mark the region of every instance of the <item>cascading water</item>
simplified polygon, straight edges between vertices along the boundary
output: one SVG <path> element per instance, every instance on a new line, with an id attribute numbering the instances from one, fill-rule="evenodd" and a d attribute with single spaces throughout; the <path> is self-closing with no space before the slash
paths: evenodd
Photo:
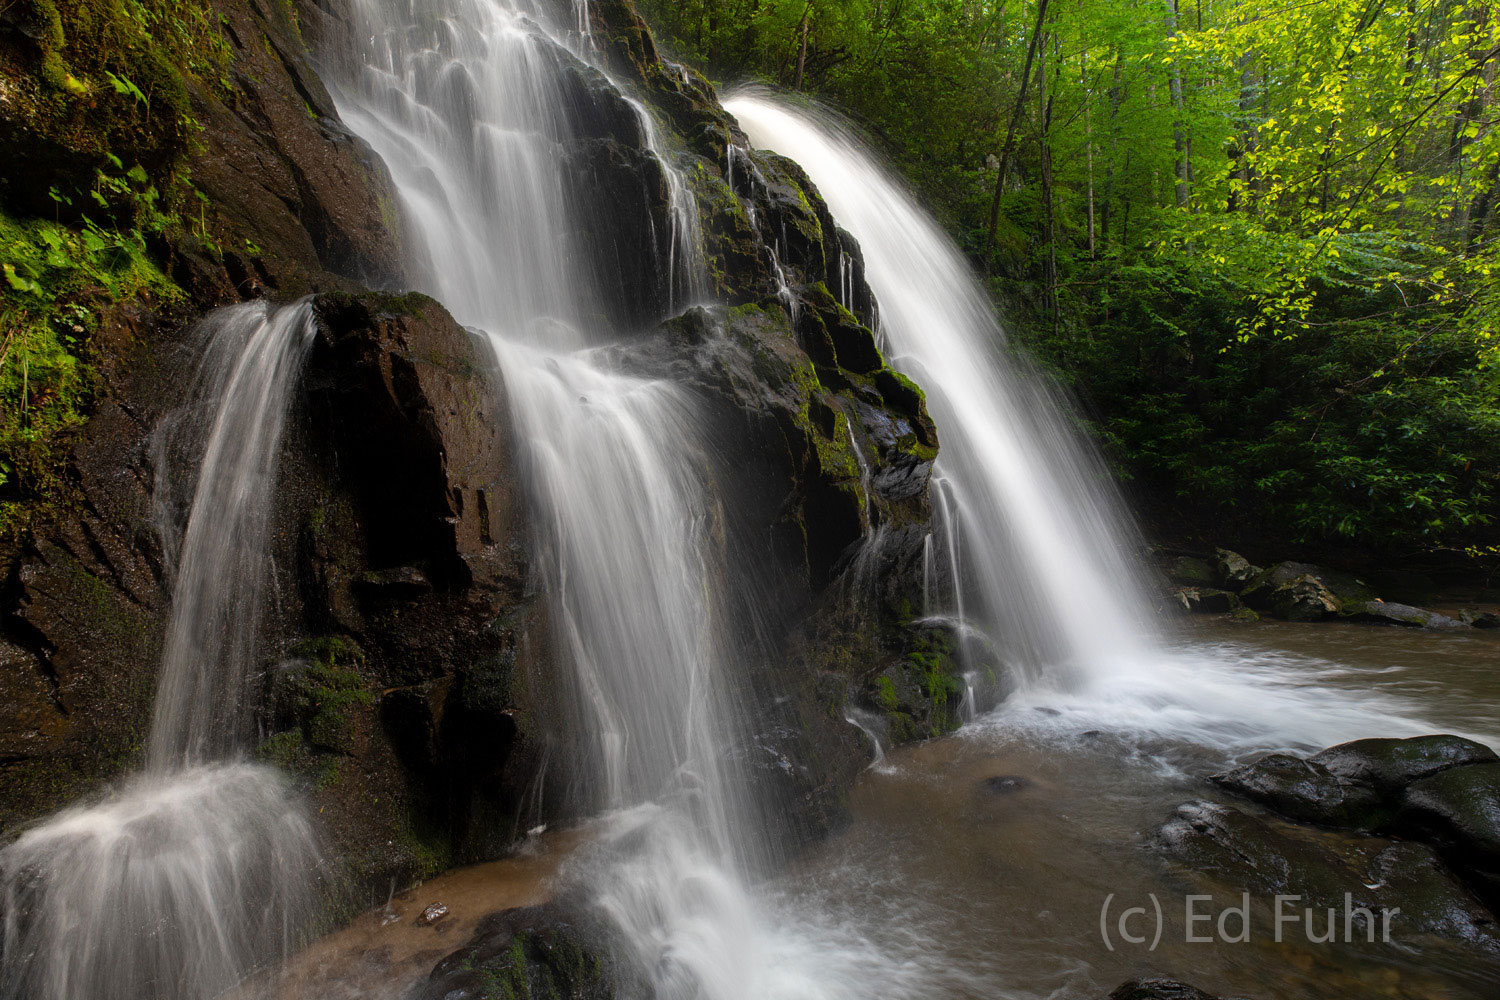
<path id="1" fill-rule="evenodd" d="M 262 304 L 231 307 L 203 321 L 204 349 L 193 404 L 176 420 L 185 467 L 163 469 L 158 501 L 174 483 L 196 483 L 177 554 L 172 606 L 145 772 L 96 805 L 73 808 L 26 832 L 0 853 L 0 904 L 4 917 L 0 997 L 17 1000 L 140 1000 L 204 1000 L 225 991 L 259 965 L 283 956 L 296 942 L 311 912 L 312 883 L 319 861 L 314 829 L 276 770 L 236 761 L 248 721 L 248 689 L 257 670 L 256 638 L 268 570 L 267 535 L 285 418 L 312 330 L 309 304 L 274 309 Z"/>
<path id="2" fill-rule="evenodd" d="M 630 351 L 610 317 L 597 260 L 604 250 L 580 238 L 577 198 L 567 190 L 568 146 L 580 124 L 578 78 L 605 81 L 578 5 L 562 27 L 525 0 L 452 0 L 417 20 L 396 0 L 361 0 L 353 37 L 363 49 L 331 83 L 343 117 L 389 165 L 406 213 L 417 281 L 470 326 L 484 330 L 500 364 L 537 528 L 537 566 L 551 603 L 555 645 L 571 671 L 561 682 L 570 720 L 561 740 L 584 787 L 575 797 L 585 809 L 607 811 L 592 848 L 574 863 L 572 874 L 620 935 L 618 949 L 657 997 L 717 1000 L 858 996 L 852 984 L 881 965 L 856 945 L 817 944 L 812 929 L 772 923 L 747 888 L 745 872 L 760 863 L 761 837 L 752 807 L 726 761 L 741 724 L 724 684 L 731 655 L 722 621 L 719 512 L 708 487 L 701 415 L 679 386 L 626 372 Z M 659 140 L 647 109 L 605 83 L 607 97 L 636 119 L 636 140 L 665 170 L 669 219 L 651 230 L 667 276 L 662 312 L 692 304 L 706 286 L 695 203 Z"/>
<path id="3" fill-rule="evenodd" d="M 725 102 L 755 144 L 797 159 L 818 186 L 835 216 L 858 240 L 865 255 L 867 278 L 880 306 L 879 330 L 894 366 L 903 369 L 928 391 L 928 406 L 944 437 L 934 481 L 940 528 L 948 537 L 936 552 L 954 555 L 955 602 L 970 623 L 994 638 L 1027 681 L 1065 687 L 1123 662 L 1137 662 L 1152 643 L 1136 571 L 1125 540 L 1130 537 L 1106 473 L 1073 429 L 1053 387 L 1010 353 L 992 305 L 955 246 L 928 214 L 874 161 L 857 136 L 833 116 L 798 108 L 764 93 L 745 92 Z"/>

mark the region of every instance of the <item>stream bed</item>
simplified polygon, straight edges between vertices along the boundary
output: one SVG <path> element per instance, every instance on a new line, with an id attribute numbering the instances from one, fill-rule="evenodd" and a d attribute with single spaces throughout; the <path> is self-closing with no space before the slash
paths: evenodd
<path id="1" fill-rule="evenodd" d="M 1194 911 L 1216 915 L 1243 902 L 1237 890 L 1205 884 L 1153 846 L 1157 832 L 1180 804 L 1202 798 L 1234 804 L 1207 776 L 1275 749 L 1306 753 L 1347 739 L 1451 731 L 1500 745 L 1500 636 L 1478 631 L 1443 633 L 1377 627 L 1190 620 L 1152 666 L 1072 695 L 1031 690 L 952 736 L 892 751 L 862 777 L 851 798 L 853 821 L 846 830 L 803 855 L 759 894 L 793 966 L 825 963 L 828 973 L 804 995 L 791 983 L 786 995 L 964 1000 L 983 998 L 1098 998 L 1132 976 L 1159 975 L 1183 979 L 1217 995 L 1300 1000 L 1355 998 L 1492 998 L 1500 988 L 1500 965 L 1431 936 L 1369 945 L 1364 938 L 1313 945 L 1292 930 L 1277 944 L 1269 900 L 1254 897 L 1249 942 L 1189 943 L 1184 919 L 1188 894 L 1213 895 Z M 284 980 L 280 997 L 403 997 L 440 956 L 454 950 L 485 909 L 538 902 L 578 836 L 544 839 L 532 853 L 499 864 L 447 874 L 309 949 Z M 1152 907 L 1153 893 L 1165 912 L 1160 942 L 1133 945 L 1118 938 L 1118 914 L 1127 907 Z M 453 909 L 448 925 L 420 926 L 421 908 L 441 900 Z M 1101 910 L 1109 898 L 1109 944 L 1101 932 Z M 1215 935 L 1214 923 L 1199 923 L 1191 931 Z M 1135 930 L 1154 930 L 1149 914 Z"/>

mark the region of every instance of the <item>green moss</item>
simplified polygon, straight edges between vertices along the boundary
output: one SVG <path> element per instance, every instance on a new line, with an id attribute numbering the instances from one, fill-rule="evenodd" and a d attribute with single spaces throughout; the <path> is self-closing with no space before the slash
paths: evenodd
<path id="1" fill-rule="evenodd" d="M 41 220 L 20 221 L 0 211 L 0 391 L 0 537 L 15 537 L 35 520 L 35 501 L 59 495 L 66 456 L 67 432 L 85 421 L 97 384 L 97 377 L 86 361 L 88 340 L 99 324 L 99 308 L 108 302 L 140 297 L 159 302 L 176 301 L 181 294 L 153 262 L 139 232 L 124 233 L 93 226 L 77 229 Z"/>
<path id="2" fill-rule="evenodd" d="M 877 678 L 875 683 L 877 700 L 883 709 L 894 712 L 899 708 L 900 699 L 896 689 L 895 682 L 888 676 L 882 675 Z"/>
<path id="3" fill-rule="evenodd" d="M 285 682 L 289 689 L 283 697 L 301 727 L 301 733 L 312 748 L 341 753 L 352 752 L 355 714 L 374 705 L 374 696 L 368 689 L 359 669 L 364 663 L 363 653 L 352 640 L 341 636 L 331 636 L 305 642 L 293 647 L 292 654 L 308 661 L 306 668 L 288 677 Z"/>

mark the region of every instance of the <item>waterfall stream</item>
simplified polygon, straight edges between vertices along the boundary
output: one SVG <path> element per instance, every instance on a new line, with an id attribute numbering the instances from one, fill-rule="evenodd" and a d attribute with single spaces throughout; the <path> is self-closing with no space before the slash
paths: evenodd
<path id="1" fill-rule="evenodd" d="M 27 831 L 0 853 L 0 910 L 4 916 L 0 995 L 8 1000 L 201 1000 L 227 990 L 257 966 L 284 956 L 297 942 L 312 910 L 319 853 L 312 826 L 277 770 L 242 762 L 252 684 L 260 668 L 256 639 L 269 569 L 267 535 L 286 416 L 313 328 L 307 303 L 277 309 L 259 303 L 223 309 L 200 323 L 201 360 L 190 404 L 168 426 L 184 465 L 159 468 L 158 506 L 168 508 L 171 488 L 194 483 L 176 559 L 173 598 L 145 770 L 96 804 L 73 807 Z M 176 519 L 167 517 L 163 533 L 172 538 Z"/>
<path id="2" fill-rule="evenodd" d="M 499 363 L 537 531 L 535 562 L 550 603 L 555 647 L 566 664 L 558 685 L 567 724 L 556 741 L 569 756 L 579 806 L 604 816 L 593 847 L 574 863 L 570 875 L 619 933 L 620 953 L 659 998 L 758 998 L 850 995 L 843 984 L 805 989 L 828 958 L 771 923 L 747 887 L 745 874 L 761 852 L 761 830 L 734 820 L 754 813 L 724 761 L 742 723 L 723 687 L 732 655 L 725 638 L 716 504 L 708 485 L 702 414 L 679 386 L 623 371 L 620 324 L 612 322 L 595 259 L 602 248 L 576 243 L 578 206 L 561 187 L 565 141 L 574 135 L 577 98 L 567 81 L 602 76 L 584 21 L 559 26 L 526 2 L 461 0 L 414 21 L 403 4 L 363 0 L 356 37 L 368 43 L 334 93 L 343 117 L 391 167 L 410 231 L 416 281 L 488 340 Z M 642 103 L 620 95 L 640 126 L 637 138 L 666 171 L 670 233 L 652 226 L 667 273 L 663 311 L 689 306 L 706 285 L 696 206 Z"/>
<path id="3" fill-rule="evenodd" d="M 1067 689 L 1088 679 L 1140 663 L 1154 644 L 1137 569 L 1129 549 L 1132 535 L 1106 470 L 1071 423 L 1070 410 L 1055 388 L 1009 346 L 991 302 L 951 239 L 869 152 L 863 141 L 835 116 L 796 106 L 766 93 L 747 90 L 724 102 L 756 145 L 790 156 L 806 169 L 840 223 L 856 237 L 864 253 L 868 280 L 879 305 L 879 330 L 891 362 L 922 385 L 944 441 L 934 475 L 938 529 L 958 592 L 953 603 L 970 626 L 997 640 L 1023 683 Z"/>

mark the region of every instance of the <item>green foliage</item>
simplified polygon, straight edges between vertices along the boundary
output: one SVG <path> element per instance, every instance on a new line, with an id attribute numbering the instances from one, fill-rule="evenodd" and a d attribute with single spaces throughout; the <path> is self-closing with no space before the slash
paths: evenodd
<path id="1" fill-rule="evenodd" d="M 1025 337 L 1081 395 L 1120 470 L 1163 521 L 1193 521 L 1225 542 L 1303 543 L 1374 555 L 1488 547 L 1500 483 L 1500 402 L 1495 371 L 1500 329 L 1500 84 L 1500 13 L 1492 2 L 1359 0 L 1201 0 L 1120 0 L 1048 4 L 1024 101 L 1017 101 L 1039 4 L 974 0 L 642 0 L 668 48 L 726 81 L 758 78 L 820 94 L 863 122 L 981 266 Z M 996 173 L 1008 147 L 1007 177 Z"/>
<path id="2" fill-rule="evenodd" d="M 0 405 L 0 537 L 13 537 L 62 499 L 67 432 L 85 420 L 98 377 L 88 363 L 90 340 L 110 304 L 142 298 L 155 306 L 181 297 L 147 246 L 151 237 L 185 227 L 177 208 L 188 189 L 182 163 L 198 130 L 188 99 L 188 82 L 225 87 L 230 51 L 217 14 L 197 0 L 15 0 L 6 17 L 22 28 L 19 45 L 0 68 L 0 89 L 7 97 L 0 111 L 0 132 L 25 145 L 28 156 L 13 169 L 0 169 Z"/>
<path id="3" fill-rule="evenodd" d="M 83 359 L 88 339 L 98 324 L 100 304 L 143 296 L 169 302 L 179 294 L 153 261 L 141 231 L 104 228 L 87 221 L 77 228 L 39 220 L 20 221 L 0 212 L 0 264 L 5 284 L 0 289 L 0 533 L 9 535 L 25 527 L 33 501 L 57 491 L 62 471 L 67 431 L 84 421 L 97 378 Z M 138 179 L 106 177 L 101 183 L 134 187 Z M 141 198 L 153 198 L 155 193 L 141 192 Z"/>

